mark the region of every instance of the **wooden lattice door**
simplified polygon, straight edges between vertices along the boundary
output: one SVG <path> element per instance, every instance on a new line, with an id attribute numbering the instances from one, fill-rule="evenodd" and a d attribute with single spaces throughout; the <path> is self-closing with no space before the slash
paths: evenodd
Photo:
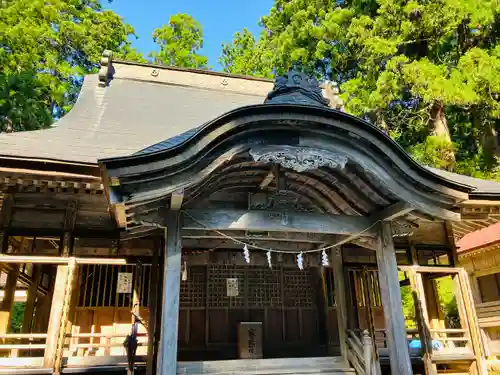
<path id="1" fill-rule="evenodd" d="M 270 358 L 315 355 L 321 355 L 326 349 L 325 340 L 323 336 L 324 326 L 324 310 L 319 273 L 316 268 L 301 270 L 279 266 L 274 267 L 211 264 L 204 266 L 195 266 L 188 268 L 189 280 L 181 283 L 179 331 L 179 341 L 180 359 L 187 360 L 238 358 L 237 341 L 238 323 L 243 322 L 262 322 L 264 357 Z M 227 296 L 227 279 L 238 279 L 238 296 Z"/>

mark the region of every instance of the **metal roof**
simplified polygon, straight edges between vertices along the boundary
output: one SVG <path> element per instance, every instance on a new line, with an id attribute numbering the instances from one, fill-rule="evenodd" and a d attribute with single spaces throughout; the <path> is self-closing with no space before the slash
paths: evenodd
<path id="1" fill-rule="evenodd" d="M 78 101 L 70 112 L 49 129 L 6 134 L 0 134 L 0 155 L 79 162 L 95 163 L 102 158 L 130 155 L 154 144 L 163 139 L 169 139 L 194 128 L 235 108 L 263 102 L 263 96 L 240 93 L 231 90 L 199 88 L 194 85 L 183 85 L 134 79 L 129 77 L 122 78 L 117 74 L 107 87 L 100 87 L 98 74 L 96 74 L 86 76 Z M 143 70 L 148 68 L 138 67 Z"/>

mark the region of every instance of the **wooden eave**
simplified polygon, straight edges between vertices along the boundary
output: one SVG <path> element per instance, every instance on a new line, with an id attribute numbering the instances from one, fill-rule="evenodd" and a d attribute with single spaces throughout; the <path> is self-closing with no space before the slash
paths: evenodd
<path id="1" fill-rule="evenodd" d="M 459 218 L 460 208 L 456 205 L 468 200 L 473 187 L 442 177 L 419 165 L 398 145 L 378 129 L 363 120 L 331 109 L 305 105 L 270 104 L 244 107 L 230 112 L 204 125 L 174 146 L 150 153 L 140 153 L 126 157 L 99 160 L 104 178 L 103 182 L 112 206 L 120 220 L 119 225 L 138 232 L 148 230 L 135 225 L 134 215 L 154 212 L 169 207 L 171 194 L 178 189 L 184 190 L 184 202 L 194 199 L 194 194 L 210 194 L 221 189 L 234 188 L 248 189 L 262 183 L 269 171 L 269 165 L 254 163 L 248 157 L 248 150 L 260 144 L 269 144 L 296 147 L 314 147 L 330 152 L 338 152 L 346 155 L 350 162 L 345 171 L 331 169 L 311 170 L 301 174 L 289 170 L 285 171 L 288 182 L 298 185 L 309 199 L 314 200 L 322 212 L 362 216 L 369 215 L 398 201 L 405 201 L 413 203 L 417 212 L 447 220 Z M 349 193 L 360 196 L 366 201 L 366 209 L 343 203 Z M 376 192 L 378 202 L 370 197 L 363 189 Z M 339 191 L 338 185 L 346 185 Z"/>

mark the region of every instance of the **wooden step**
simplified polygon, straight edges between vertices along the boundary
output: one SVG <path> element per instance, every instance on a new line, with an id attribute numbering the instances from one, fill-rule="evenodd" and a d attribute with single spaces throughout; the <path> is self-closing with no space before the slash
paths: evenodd
<path id="1" fill-rule="evenodd" d="M 348 375 L 355 375 L 354 371 L 341 357 L 316 357 L 314 358 L 290 358 L 268 359 L 253 359 L 237 360 L 215 361 L 191 362 L 179 362 L 177 370 L 177 374 L 182 375 L 203 375 L 207 374 L 228 375 L 299 375 L 333 375 L 337 374 Z"/>

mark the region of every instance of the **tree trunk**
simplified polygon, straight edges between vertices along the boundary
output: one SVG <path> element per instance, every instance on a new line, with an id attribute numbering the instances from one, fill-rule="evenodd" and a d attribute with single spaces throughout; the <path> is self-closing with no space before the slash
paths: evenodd
<path id="1" fill-rule="evenodd" d="M 444 140 L 449 146 L 448 150 L 443 150 L 444 152 L 443 156 L 448 162 L 449 167 L 446 169 L 453 170 L 456 162 L 456 160 L 453 149 L 453 145 L 450 133 L 445 114 L 445 109 L 443 103 L 439 102 L 436 102 L 431 106 L 430 119 L 431 134 L 440 138 Z"/>
<path id="2" fill-rule="evenodd" d="M 451 138 L 450 133 L 445 115 L 444 106 L 442 103 L 436 102 L 438 103 L 434 103 L 431 109 L 431 123 L 432 135 L 438 136 L 443 138 L 451 143 Z"/>
<path id="3" fill-rule="evenodd" d="M 484 150 L 487 155 L 492 158 L 495 157 L 500 157 L 500 148 L 499 135 L 493 123 L 487 126 L 482 137 L 481 138 L 481 142 Z"/>
<path id="4" fill-rule="evenodd" d="M 500 157 L 500 140 L 496 122 L 490 122 L 484 125 L 479 110 L 476 105 L 471 108 L 471 114 L 473 127 L 479 132 L 480 136 L 480 142 L 482 147 L 488 163 L 491 167 L 495 162 L 495 157 Z"/>

